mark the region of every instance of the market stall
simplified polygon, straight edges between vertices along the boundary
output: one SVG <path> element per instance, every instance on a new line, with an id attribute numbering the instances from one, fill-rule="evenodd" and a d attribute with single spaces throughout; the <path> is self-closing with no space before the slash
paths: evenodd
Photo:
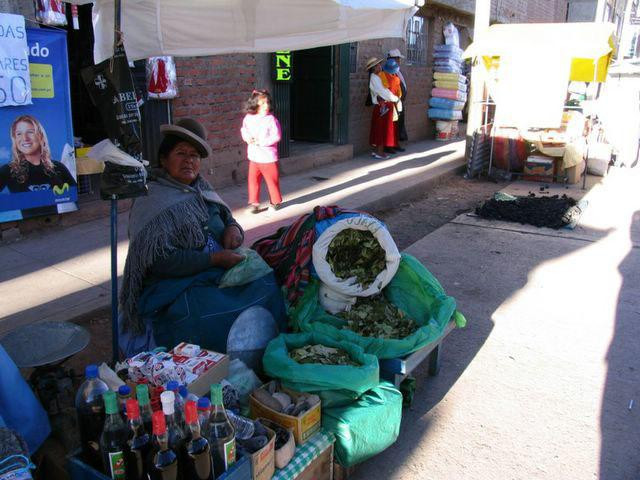
<path id="1" fill-rule="evenodd" d="M 473 43 L 464 53 L 463 58 L 472 58 L 481 63 L 488 93 L 484 108 L 490 105 L 495 108 L 495 117 L 487 123 L 492 135 L 489 159 L 489 176 L 496 167 L 508 176 L 515 175 L 526 179 L 547 182 L 555 180 L 576 183 L 585 169 L 585 160 L 593 159 L 592 166 L 603 157 L 608 164 L 608 158 L 602 152 L 602 138 L 597 119 L 597 101 L 600 84 L 606 81 L 608 68 L 614 52 L 614 26 L 610 24 L 583 23 L 567 24 L 516 24 L 491 26 L 481 41 Z"/>

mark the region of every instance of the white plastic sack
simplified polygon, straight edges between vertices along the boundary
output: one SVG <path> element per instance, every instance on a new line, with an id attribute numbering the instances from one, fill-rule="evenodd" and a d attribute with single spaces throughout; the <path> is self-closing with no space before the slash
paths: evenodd
<path id="1" fill-rule="evenodd" d="M 345 295 L 333 290 L 323 283 L 321 283 L 318 294 L 320 303 L 324 310 L 334 315 L 341 312 L 348 311 L 356 302 L 358 297 L 354 296 Z"/>
<path id="2" fill-rule="evenodd" d="M 380 293 L 385 286 L 391 281 L 397 271 L 401 257 L 396 245 L 385 225 L 375 218 L 365 215 L 360 215 L 339 220 L 324 231 L 315 242 L 312 255 L 314 267 L 319 278 L 329 289 L 347 296 L 367 297 Z M 331 242 L 335 236 L 343 230 L 352 228 L 358 230 L 369 230 L 377 240 L 386 253 L 386 267 L 366 289 L 353 278 L 341 279 L 335 276 L 326 260 L 327 251 Z"/>
<path id="3" fill-rule="evenodd" d="M 588 146 L 588 157 L 587 170 L 589 174 L 600 176 L 605 176 L 611 157 L 611 152 L 612 150 L 611 145 L 602 143 L 593 143 Z"/>
<path id="4" fill-rule="evenodd" d="M 104 162 L 110 162 L 117 165 L 127 166 L 139 168 L 148 165 L 148 161 L 144 160 L 140 161 L 138 160 L 116 147 L 111 140 L 105 139 L 93 146 L 86 155 L 96 160 Z"/>

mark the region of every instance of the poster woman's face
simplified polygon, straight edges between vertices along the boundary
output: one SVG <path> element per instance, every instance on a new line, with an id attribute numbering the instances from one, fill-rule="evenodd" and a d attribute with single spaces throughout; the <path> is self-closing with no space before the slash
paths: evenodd
<path id="1" fill-rule="evenodd" d="M 40 152 L 41 145 L 34 126 L 31 122 L 21 121 L 16 125 L 15 132 L 15 139 L 17 150 L 26 155 L 33 155 Z"/>

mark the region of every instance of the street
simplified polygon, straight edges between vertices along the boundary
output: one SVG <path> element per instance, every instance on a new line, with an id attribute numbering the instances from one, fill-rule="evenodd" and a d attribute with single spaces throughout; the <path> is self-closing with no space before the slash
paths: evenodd
<path id="1" fill-rule="evenodd" d="M 454 331 L 444 343 L 441 372 L 438 377 L 428 377 L 425 364 L 417 373 L 418 385 L 412 407 L 404 412 L 400 437 L 394 446 L 356 468 L 355 479 L 621 479 L 640 477 L 637 447 L 640 441 L 639 389 L 640 347 L 637 341 L 640 328 L 640 295 L 636 284 L 640 274 L 640 199 L 636 192 L 639 170 L 617 169 L 587 194 L 589 205 L 576 229 L 559 231 L 485 221 L 462 215 L 407 248 L 435 274 L 469 320 L 466 329 Z M 410 227 L 387 221 L 394 235 Z M 411 222 L 421 222 L 418 215 Z"/>

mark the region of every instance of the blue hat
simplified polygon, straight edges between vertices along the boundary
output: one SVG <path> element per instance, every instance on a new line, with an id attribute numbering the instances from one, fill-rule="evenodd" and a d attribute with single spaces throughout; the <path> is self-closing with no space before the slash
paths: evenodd
<path id="1" fill-rule="evenodd" d="M 400 68 L 398 64 L 395 60 L 390 58 L 386 62 L 383 67 L 383 69 L 386 73 L 393 74 L 397 74 Z"/>

